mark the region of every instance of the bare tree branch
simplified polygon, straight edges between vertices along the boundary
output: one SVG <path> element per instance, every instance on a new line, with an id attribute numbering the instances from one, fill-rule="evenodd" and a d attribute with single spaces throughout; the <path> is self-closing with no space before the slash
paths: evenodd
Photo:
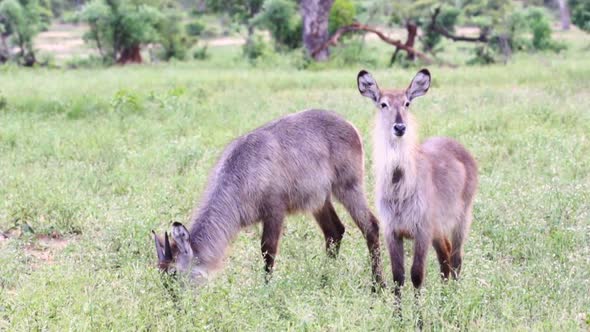
<path id="1" fill-rule="evenodd" d="M 409 54 L 413 54 L 415 55 L 427 64 L 431 64 L 433 61 L 425 54 L 417 50 L 412 47 L 405 45 L 402 41 L 391 38 L 387 36 L 381 31 L 369 26 L 358 23 L 353 23 L 353 24 L 346 26 L 341 27 L 323 44 L 314 50 L 311 54 L 312 56 L 331 46 L 337 45 L 339 40 L 342 35 L 356 31 L 361 31 L 370 32 L 376 34 L 381 40 L 402 50 L 403 50 Z"/>
<path id="2" fill-rule="evenodd" d="M 436 32 L 445 37 L 454 41 L 477 42 L 482 42 L 487 43 L 489 40 L 488 35 L 489 31 L 486 29 L 480 31 L 480 35 L 477 37 L 471 37 L 458 35 L 454 35 L 436 22 L 437 18 L 440 13 L 440 7 L 436 8 L 431 17 L 431 21 L 428 27 L 428 29 Z"/>

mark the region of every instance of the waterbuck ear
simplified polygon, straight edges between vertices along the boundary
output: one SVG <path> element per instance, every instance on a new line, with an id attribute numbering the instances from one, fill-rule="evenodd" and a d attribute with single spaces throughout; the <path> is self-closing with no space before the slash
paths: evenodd
<path id="1" fill-rule="evenodd" d="M 411 101 L 415 98 L 424 95 L 428 90 L 430 86 L 431 81 L 431 77 L 430 73 L 428 69 L 421 69 L 415 76 L 406 91 L 406 95 L 409 101 Z"/>
<path id="2" fill-rule="evenodd" d="M 357 76 L 357 83 L 359 92 L 364 96 L 370 98 L 374 103 L 378 103 L 381 96 L 381 92 L 376 82 L 370 73 L 362 69 Z"/>
<path id="3" fill-rule="evenodd" d="M 160 240 L 156 233 L 152 230 L 154 237 L 155 244 L 158 258 L 158 261 L 161 262 L 165 261 L 165 256 L 163 245 Z"/>
<path id="4" fill-rule="evenodd" d="M 190 235 L 188 231 L 184 225 L 178 222 L 174 222 L 172 226 L 172 235 L 177 247 L 180 254 L 192 254 L 192 249 L 190 243 Z"/>

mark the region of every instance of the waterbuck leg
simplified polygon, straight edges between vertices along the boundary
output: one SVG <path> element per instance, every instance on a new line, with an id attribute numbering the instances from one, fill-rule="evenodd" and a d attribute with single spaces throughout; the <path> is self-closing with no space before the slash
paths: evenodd
<path id="1" fill-rule="evenodd" d="M 322 230 L 325 238 L 326 250 L 329 256 L 335 258 L 338 253 L 341 241 L 343 237 L 345 230 L 344 226 L 338 217 L 330 200 L 328 199 L 322 209 L 313 213 L 314 217 Z"/>
<path id="2" fill-rule="evenodd" d="M 387 235 L 387 241 L 391 264 L 394 283 L 394 291 L 396 299 L 397 305 L 401 305 L 401 288 L 403 285 L 405 280 L 404 259 L 404 255 L 403 238 L 394 234 Z"/>
<path id="3" fill-rule="evenodd" d="M 411 276 L 412 282 L 415 288 L 418 289 L 420 288 L 423 282 L 425 274 L 426 261 L 428 250 L 430 246 L 431 242 L 430 238 L 425 234 L 421 232 L 418 232 L 415 237 L 414 242 L 414 252 L 413 263 L 411 269 Z"/>
<path id="4" fill-rule="evenodd" d="M 265 270 L 267 274 L 267 278 L 266 281 L 268 282 L 270 276 L 273 270 L 276 255 L 278 251 L 278 246 L 282 231 L 283 221 L 283 216 L 279 217 L 268 217 L 263 220 L 263 230 L 261 242 L 261 249 L 263 258 L 265 262 Z"/>
<path id="5" fill-rule="evenodd" d="M 371 212 L 366 201 L 364 194 L 358 183 L 334 191 L 335 195 L 344 206 L 350 214 L 352 218 L 361 231 L 366 240 L 371 259 L 371 264 L 373 280 L 373 289 L 375 290 L 376 286 L 382 288 L 386 287 L 383 277 L 380 254 L 379 231 L 379 224 L 377 219 Z"/>
<path id="6" fill-rule="evenodd" d="M 456 230 L 452 236 L 452 250 L 450 260 L 451 265 L 454 279 L 458 279 L 461 270 L 463 251 L 463 245 L 464 235 L 462 230 Z"/>
<path id="7" fill-rule="evenodd" d="M 451 244 L 447 238 L 441 238 L 433 241 L 433 246 L 436 252 L 440 267 L 441 274 L 442 280 L 448 280 L 451 270 L 450 258 L 451 250 Z"/>

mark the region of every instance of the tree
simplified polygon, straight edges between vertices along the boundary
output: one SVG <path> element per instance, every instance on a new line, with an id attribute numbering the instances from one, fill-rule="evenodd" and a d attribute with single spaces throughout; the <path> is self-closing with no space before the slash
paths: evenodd
<path id="1" fill-rule="evenodd" d="M 571 21 L 570 12 L 569 6 L 568 5 L 567 0 L 557 0 L 558 5 L 560 14 L 560 19 L 563 31 L 564 30 L 569 30 Z"/>
<path id="2" fill-rule="evenodd" d="M 142 63 L 141 50 L 141 45 L 148 43 L 159 43 L 164 49 L 164 59 L 174 57 L 182 58 L 186 50 L 187 38 L 184 37 L 184 30 L 179 26 L 181 17 L 172 9 L 167 10 L 167 14 L 162 13 L 158 8 L 150 4 L 134 2 L 130 0 L 93 0 L 84 7 L 81 16 L 82 20 L 89 24 L 90 29 L 84 36 L 85 40 L 94 43 L 104 60 L 120 64 L 135 63 Z"/>
<path id="3" fill-rule="evenodd" d="M 328 30 L 329 16 L 334 0 L 300 0 L 300 11 L 302 18 L 303 27 L 302 31 L 303 35 L 303 43 L 309 55 L 317 61 L 320 61 L 328 59 L 329 55 L 328 47 L 316 52 L 314 52 L 328 40 Z"/>
<path id="4" fill-rule="evenodd" d="M 16 59 L 19 64 L 27 66 L 32 66 L 36 63 L 36 59 L 33 44 L 33 39 L 36 34 L 46 27 L 47 20 L 43 20 L 43 15 L 46 11 L 37 0 L 0 0 L 0 62 L 4 62 L 11 58 L 11 54 L 10 47 L 15 45 L 18 49 Z"/>

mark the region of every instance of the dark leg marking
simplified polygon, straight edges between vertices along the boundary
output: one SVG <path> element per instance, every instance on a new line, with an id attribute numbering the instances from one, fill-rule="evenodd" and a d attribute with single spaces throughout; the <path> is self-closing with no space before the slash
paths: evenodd
<path id="1" fill-rule="evenodd" d="M 448 280 L 451 270 L 450 254 L 451 252 L 451 244 L 448 239 L 444 238 L 442 239 L 437 239 L 433 241 L 433 246 L 436 252 L 438 260 L 440 267 L 441 276 L 443 280 Z"/>
<path id="2" fill-rule="evenodd" d="M 345 228 L 344 226 L 338 217 L 330 200 L 327 200 L 323 208 L 313 214 L 324 235 L 325 239 L 326 249 L 329 256 L 334 258 L 337 256 L 343 236 L 345 232 Z"/>

